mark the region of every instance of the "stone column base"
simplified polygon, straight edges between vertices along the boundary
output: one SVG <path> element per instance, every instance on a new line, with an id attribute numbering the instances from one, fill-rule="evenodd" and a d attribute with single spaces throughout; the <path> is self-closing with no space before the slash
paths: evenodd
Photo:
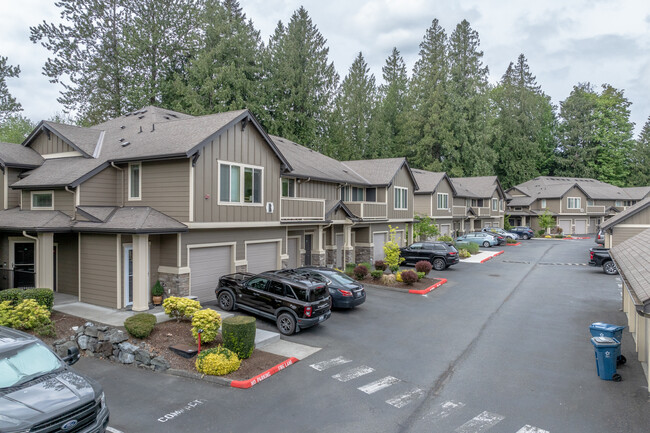
<path id="1" fill-rule="evenodd" d="M 190 273 L 178 274 L 159 272 L 158 277 L 164 289 L 166 296 L 174 296 L 183 297 L 189 295 L 189 291 Z"/>
<path id="2" fill-rule="evenodd" d="M 357 264 L 366 262 L 372 264 L 373 250 L 373 248 L 369 247 L 363 247 L 357 246 L 355 249 L 355 259 Z"/>
<path id="3" fill-rule="evenodd" d="M 326 251 L 326 265 L 329 266 L 335 266 L 336 264 L 336 250 L 330 250 L 332 249 Z"/>
<path id="4" fill-rule="evenodd" d="M 355 258 L 354 249 L 350 249 L 348 250 L 344 250 L 344 264 L 353 263 L 355 263 Z"/>
<path id="5" fill-rule="evenodd" d="M 316 254 L 312 253 L 312 265 L 315 266 L 326 266 L 327 264 L 326 255 L 325 253 L 321 254 Z"/>

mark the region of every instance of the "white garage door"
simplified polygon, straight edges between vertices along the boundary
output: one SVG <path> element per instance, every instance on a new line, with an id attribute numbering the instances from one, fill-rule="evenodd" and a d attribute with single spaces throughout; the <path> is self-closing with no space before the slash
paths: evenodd
<path id="1" fill-rule="evenodd" d="M 587 220 L 580 220 L 576 219 L 575 222 L 575 233 L 578 234 L 586 234 L 587 232 Z"/>
<path id="2" fill-rule="evenodd" d="M 451 226 L 448 224 L 443 224 L 441 225 L 440 226 L 440 235 L 449 236 L 451 231 Z"/>
<path id="3" fill-rule="evenodd" d="M 197 296 L 200 302 L 212 301 L 216 300 L 214 291 L 217 286 L 220 277 L 231 272 L 232 259 L 231 254 L 231 247 L 227 246 L 221 247 L 190 248 L 189 264 L 191 272 L 190 277 L 190 295 Z"/>
<path id="4" fill-rule="evenodd" d="M 276 270 L 278 267 L 278 259 L 277 252 L 278 242 L 270 242 L 266 243 L 247 244 L 246 256 L 248 264 L 248 272 L 255 273 L 259 273 L 271 270 Z"/>
<path id="5" fill-rule="evenodd" d="M 374 251 L 373 258 L 375 261 L 379 260 L 383 260 L 385 256 L 384 252 L 383 247 L 386 241 L 386 233 L 374 233 L 373 236 Z"/>
<path id="6" fill-rule="evenodd" d="M 288 246 L 287 244 L 289 259 L 289 268 L 297 268 L 299 265 L 299 259 L 298 238 L 288 238 Z"/>
<path id="7" fill-rule="evenodd" d="M 563 234 L 571 234 L 571 220 L 569 219 L 562 219 L 558 220 L 558 226 L 563 229 Z"/>
<path id="8" fill-rule="evenodd" d="M 343 254 L 344 240 L 344 234 L 336 234 L 335 238 L 336 246 L 336 261 L 335 266 L 339 269 L 344 269 L 344 262 L 343 264 L 344 258 Z"/>

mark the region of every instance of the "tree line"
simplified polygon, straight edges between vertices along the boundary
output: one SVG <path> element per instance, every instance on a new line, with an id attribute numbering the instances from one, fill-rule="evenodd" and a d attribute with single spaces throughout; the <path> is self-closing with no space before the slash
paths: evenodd
<path id="1" fill-rule="evenodd" d="M 379 85 L 360 51 L 342 80 L 330 59 L 326 40 L 303 6 L 296 10 L 285 25 L 281 20 L 266 43 L 236 0 L 58 0 L 62 24 L 44 22 L 29 29 L 32 42 L 43 45 L 51 54 L 43 68 L 43 74 L 62 87 L 58 101 L 75 118 L 65 120 L 89 126 L 151 104 L 196 115 L 250 108 L 269 133 L 287 138 L 340 160 L 407 156 L 412 167 L 446 172 L 451 176 L 498 175 L 505 188 L 541 175 L 590 177 L 621 186 L 650 185 L 650 117 L 638 138 L 634 140 L 629 101 L 623 91 L 605 83 L 599 87 L 579 82 L 557 108 L 542 90 L 522 53 L 510 64 L 496 85 L 490 85 L 477 31 L 464 19 L 449 34 L 435 18 L 425 31 L 416 63 L 410 74 L 398 49 L 394 48 L 385 61 Z M 6 57 L 0 57 L 0 140 L 20 142 L 34 124 L 20 115 L 21 105 L 7 91 L 6 78 L 19 76 L 20 67 L 8 65 Z"/>

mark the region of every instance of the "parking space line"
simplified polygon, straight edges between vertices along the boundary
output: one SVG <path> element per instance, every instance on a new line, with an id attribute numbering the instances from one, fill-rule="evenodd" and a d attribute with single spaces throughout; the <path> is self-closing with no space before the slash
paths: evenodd
<path id="1" fill-rule="evenodd" d="M 457 428 L 454 432 L 461 433 L 481 433 L 487 430 L 501 421 L 505 418 L 504 416 L 484 411 L 469 421 Z"/>
<path id="2" fill-rule="evenodd" d="M 374 371 L 374 368 L 366 366 L 361 366 L 346 370 L 340 373 L 334 375 L 331 377 L 342 382 L 346 382 L 362 376 L 370 373 Z"/>
<path id="3" fill-rule="evenodd" d="M 527 425 L 526 425 L 516 432 L 518 433 L 550 433 L 546 430 L 544 430 L 533 426 Z"/>
<path id="4" fill-rule="evenodd" d="M 106 430 L 107 432 L 112 433 L 123 433 L 123 432 L 112 427 L 108 426 L 107 425 Z"/>
<path id="5" fill-rule="evenodd" d="M 422 395 L 424 394 L 423 390 L 416 388 L 406 393 L 395 397 L 385 401 L 389 404 L 397 408 L 401 408 L 405 406 Z"/>
<path id="6" fill-rule="evenodd" d="M 456 410 L 463 408 L 465 405 L 464 403 L 457 401 L 448 401 L 441 404 L 439 409 L 435 411 L 431 412 L 424 417 L 427 418 L 431 417 L 433 421 L 434 420 L 439 420 L 443 419 L 447 417 Z"/>
<path id="7" fill-rule="evenodd" d="M 345 359 L 345 358 L 341 356 L 336 358 L 309 365 L 316 370 L 323 371 L 332 367 L 352 362 L 352 360 Z"/>
<path id="8" fill-rule="evenodd" d="M 376 381 L 370 383 L 358 388 L 361 391 L 367 394 L 372 394 L 376 392 L 386 388 L 400 381 L 400 379 L 390 376 L 388 376 L 383 378 Z"/>

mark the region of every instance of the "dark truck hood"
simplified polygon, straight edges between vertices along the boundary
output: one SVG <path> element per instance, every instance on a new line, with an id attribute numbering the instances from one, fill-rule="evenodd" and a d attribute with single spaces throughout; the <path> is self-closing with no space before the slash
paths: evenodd
<path id="1" fill-rule="evenodd" d="M 11 428 L 28 427 L 43 420 L 64 412 L 82 403 L 86 403 L 93 400 L 96 394 L 95 385 L 84 377 L 70 370 L 62 370 L 61 372 L 49 375 L 43 380 L 38 380 L 28 383 L 24 387 L 12 388 L 7 392 L 0 389 L 0 431 Z"/>

